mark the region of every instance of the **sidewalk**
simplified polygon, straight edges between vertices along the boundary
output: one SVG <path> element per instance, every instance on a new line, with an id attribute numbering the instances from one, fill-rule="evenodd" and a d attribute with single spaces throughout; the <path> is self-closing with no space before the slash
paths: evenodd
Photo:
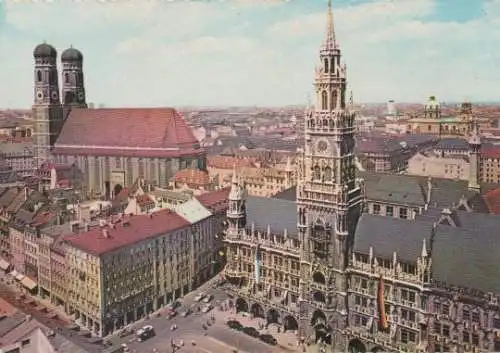
<path id="1" fill-rule="evenodd" d="M 265 326 L 266 320 L 262 318 L 251 318 L 232 311 L 221 312 L 217 310 L 216 317 L 225 319 L 223 321 L 224 325 L 228 320 L 233 319 L 239 322 L 244 326 L 254 327 L 262 334 L 270 334 L 274 336 L 277 340 L 280 347 L 290 351 L 300 351 L 297 342 L 297 337 L 295 331 L 288 331 L 284 333 L 282 329 L 278 334 L 278 325 L 274 324 L 269 325 L 268 328 L 259 329 L 259 323 L 263 326 Z"/>

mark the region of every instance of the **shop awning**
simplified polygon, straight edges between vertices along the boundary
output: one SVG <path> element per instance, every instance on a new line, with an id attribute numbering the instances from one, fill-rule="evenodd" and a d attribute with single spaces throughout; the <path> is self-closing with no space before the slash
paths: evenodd
<path id="1" fill-rule="evenodd" d="M 32 290 L 37 286 L 37 283 L 29 278 L 28 277 L 24 277 L 21 281 L 21 284 L 27 288 L 27 289 Z"/>
<path id="2" fill-rule="evenodd" d="M 8 269 L 10 265 L 8 262 L 2 259 L 0 259 L 0 269 L 4 270 L 4 271 Z"/>

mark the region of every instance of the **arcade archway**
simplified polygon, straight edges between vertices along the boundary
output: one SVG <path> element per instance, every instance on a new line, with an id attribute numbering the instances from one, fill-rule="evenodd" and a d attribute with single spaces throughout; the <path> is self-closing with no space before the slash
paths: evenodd
<path id="1" fill-rule="evenodd" d="M 311 325 L 314 329 L 315 333 L 315 340 L 317 343 L 322 342 L 322 343 L 331 344 L 331 327 L 327 323 L 326 315 L 320 310 L 316 310 L 313 314 L 311 320 Z"/>
<path id="2" fill-rule="evenodd" d="M 250 313 L 255 317 L 265 318 L 265 312 L 263 308 L 260 304 L 256 303 L 252 304 L 250 309 Z"/>
<path id="3" fill-rule="evenodd" d="M 313 275 L 313 282 L 320 284 L 325 284 L 326 282 L 325 276 L 320 272 L 315 272 Z"/>
<path id="4" fill-rule="evenodd" d="M 354 339 L 350 341 L 349 340 L 348 348 L 348 352 L 351 353 L 364 353 L 366 352 L 366 348 L 364 344 L 358 339 Z"/>
<path id="5" fill-rule="evenodd" d="M 249 310 L 248 304 L 245 300 L 241 298 L 237 298 L 236 301 L 235 305 L 236 309 L 236 312 L 248 312 Z"/>
<path id="6" fill-rule="evenodd" d="M 297 320 L 292 316 L 290 315 L 288 315 L 284 317 L 283 322 L 283 326 L 285 331 L 292 330 L 297 330 L 299 325 L 298 324 Z"/>
<path id="7" fill-rule="evenodd" d="M 270 324 L 275 323 L 279 323 L 279 318 L 280 316 L 277 310 L 273 309 L 270 309 L 267 314 L 267 323 Z"/>

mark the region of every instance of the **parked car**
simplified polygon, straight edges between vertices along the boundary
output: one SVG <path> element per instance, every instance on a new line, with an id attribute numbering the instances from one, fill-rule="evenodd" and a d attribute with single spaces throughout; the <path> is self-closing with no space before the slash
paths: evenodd
<path id="1" fill-rule="evenodd" d="M 196 296 L 195 296 L 194 300 L 197 302 L 202 301 L 205 296 L 205 294 L 204 293 L 200 293 Z"/>
<path id="2" fill-rule="evenodd" d="M 230 320 L 226 323 L 231 329 L 235 330 L 240 331 L 243 329 L 243 325 L 239 322 L 235 320 Z"/>
<path id="3" fill-rule="evenodd" d="M 203 302 L 205 303 L 209 303 L 213 298 L 213 296 L 212 295 L 208 295 L 204 297 Z"/>
<path id="4" fill-rule="evenodd" d="M 214 307 L 210 304 L 208 304 L 202 308 L 202 313 L 206 313 L 212 310 L 213 308 Z"/>
<path id="5" fill-rule="evenodd" d="M 190 308 L 186 308 L 181 314 L 182 317 L 186 317 L 190 315 L 191 314 L 191 310 Z"/>
<path id="6" fill-rule="evenodd" d="M 153 337 L 155 334 L 154 328 L 150 325 L 146 325 L 141 328 L 142 329 L 137 330 L 136 334 L 137 336 L 138 341 L 141 342 L 146 340 L 149 338 Z"/>
<path id="7" fill-rule="evenodd" d="M 272 345 L 276 345 L 278 344 L 277 339 L 273 336 L 269 334 L 263 334 L 259 336 L 260 340 L 268 344 Z"/>
<path id="8" fill-rule="evenodd" d="M 258 330 L 253 327 L 244 327 L 242 330 L 244 333 L 252 337 L 258 338 L 260 335 Z"/>

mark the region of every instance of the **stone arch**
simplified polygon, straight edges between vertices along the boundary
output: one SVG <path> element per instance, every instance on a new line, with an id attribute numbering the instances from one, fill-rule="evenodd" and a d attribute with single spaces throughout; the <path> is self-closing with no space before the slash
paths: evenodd
<path id="1" fill-rule="evenodd" d="M 290 330 L 297 330 L 299 325 L 298 326 L 298 321 L 293 316 L 289 315 L 288 315 L 284 317 L 283 322 L 284 329 L 285 331 Z"/>
<path id="2" fill-rule="evenodd" d="M 321 170 L 319 166 L 317 164 L 313 169 L 313 179 L 316 180 L 320 180 L 321 178 Z"/>
<path id="3" fill-rule="evenodd" d="M 322 273 L 318 271 L 319 272 L 315 272 L 312 277 L 313 277 L 313 282 L 320 284 L 325 284 L 326 282 L 325 276 Z"/>
<path id="4" fill-rule="evenodd" d="M 327 110 L 328 108 L 328 97 L 327 90 L 326 92 L 325 90 L 321 92 L 321 109 L 323 110 Z"/>
<path id="5" fill-rule="evenodd" d="M 263 308 L 260 304 L 256 303 L 255 303 L 251 305 L 250 309 L 250 313 L 255 317 L 265 318 L 265 312 Z"/>
<path id="6" fill-rule="evenodd" d="M 313 292 L 313 300 L 317 302 L 326 303 L 326 297 L 324 293 L 320 291 L 317 291 Z"/>
<path id="7" fill-rule="evenodd" d="M 326 316 L 321 310 L 315 310 L 312 315 L 311 317 L 311 321 L 310 322 L 311 326 L 315 327 L 316 325 L 321 323 L 326 324 L 327 321 Z"/>
<path id="8" fill-rule="evenodd" d="M 113 189 L 114 194 L 115 198 L 123 189 L 123 186 L 120 184 L 116 184 Z"/>
<path id="9" fill-rule="evenodd" d="M 69 73 L 66 72 L 64 75 L 64 83 L 68 84 L 70 81 Z"/>
<path id="10" fill-rule="evenodd" d="M 237 298 L 235 303 L 236 311 L 237 312 L 248 312 L 249 309 L 248 304 L 243 298 L 239 297 L 240 298 Z"/>
<path id="11" fill-rule="evenodd" d="M 279 321 L 280 316 L 279 312 L 275 309 L 270 309 L 267 313 L 267 321 L 269 324 L 274 323 L 278 323 Z"/>
<path id="12" fill-rule="evenodd" d="M 325 181 L 330 182 L 332 181 L 332 177 L 333 175 L 332 170 L 331 168 L 327 166 L 324 170 L 324 177 Z"/>
<path id="13" fill-rule="evenodd" d="M 337 108 L 338 94 L 337 90 L 333 90 L 331 97 L 331 102 L 330 106 L 332 110 L 336 109 Z"/>
<path id="14" fill-rule="evenodd" d="M 348 348 L 348 352 L 351 353 L 365 353 L 366 351 L 366 347 L 360 340 L 356 338 L 349 341 Z"/>

